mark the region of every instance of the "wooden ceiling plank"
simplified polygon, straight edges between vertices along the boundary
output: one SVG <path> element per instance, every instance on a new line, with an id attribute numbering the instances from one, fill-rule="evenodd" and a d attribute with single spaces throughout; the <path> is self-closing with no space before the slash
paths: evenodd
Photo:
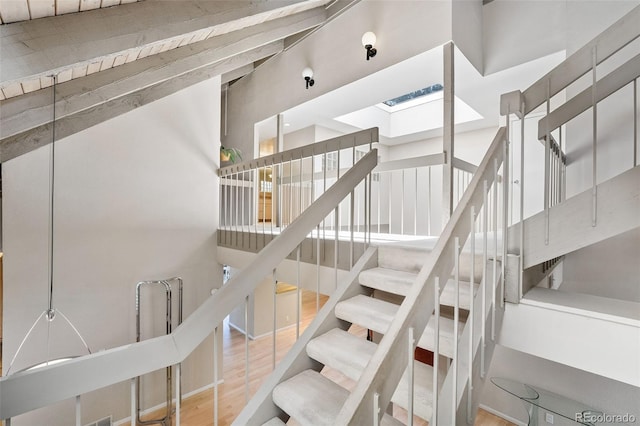
<path id="1" fill-rule="evenodd" d="M 102 8 L 106 8 L 118 5 L 120 4 L 120 0 L 102 0 L 101 6 Z"/>
<path id="2" fill-rule="evenodd" d="M 29 8 L 27 0 L 4 0 L 0 2 L 0 14 L 2 15 L 3 23 L 7 24 L 8 23 L 16 22 L 30 19 L 30 15 Z"/>
<path id="3" fill-rule="evenodd" d="M 88 65 L 87 70 L 87 75 L 89 75 L 97 72 L 100 71 L 101 61 L 96 61 L 98 62 L 93 62 Z"/>
<path id="4" fill-rule="evenodd" d="M 31 19 L 35 19 L 55 15 L 55 0 L 28 0 Z"/>
<path id="5" fill-rule="evenodd" d="M 100 8 L 101 2 L 101 0 L 80 0 L 80 10 L 83 11 L 92 10 Z"/>
<path id="6" fill-rule="evenodd" d="M 6 98 L 9 98 L 21 95 L 24 93 L 22 87 L 22 86 L 18 81 L 17 83 L 13 83 L 2 87 L 2 89 Z"/>
<path id="7" fill-rule="evenodd" d="M 129 63 L 135 61 L 139 57 L 141 49 L 134 49 L 136 50 L 132 50 L 127 54 L 126 63 Z"/>
<path id="8" fill-rule="evenodd" d="M 183 37 L 178 46 L 179 47 L 181 47 L 192 43 L 192 41 L 195 36 L 195 34 L 190 34 L 184 37 Z"/>
<path id="9" fill-rule="evenodd" d="M 102 62 L 100 67 L 100 71 L 104 71 L 104 70 L 112 68 L 115 60 L 115 57 L 112 56 L 112 57 L 105 58 Z"/>
<path id="10" fill-rule="evenodd" d="M 50 76 L 41 76 L 40 78 L 41 84 L 41 88 L 43 89 L 49 87 L 53 85 L 53 78 Z"/>
<path id="11" fill-rule="evenodd" d="M 116 57 L 112 66 L 115 67 L 122 65 L 126 62 L 127 56 L 128 55 L 120 55 Z"/>
<path id="12" fill-rule="evenodd" d="M 80 0 L 56 0 L 56 15 L 60 15 L 65 14 L 79 12 L 80 10 Z"/>
<path id="13" fill-rule="evenodd" d="M 62 71 L 58 73 L 57 78 L 57 83 L 63 83 L 72 79 L 72 75 L 73 71 L 72 69 L 68 69 Z"/>
<path id="14" fill-rule="evenodd" d="M 283 48 L 283 39 L 290 35 L 320 24 L 323 20 L 323 16 L 311 13 L 304 15 L 290 16 L 251 27 L 191 45 L 188 49 L 176 49 L 142 59 L 98 73 L 90 74 L 83 78 L 65 83 L 58 86 L 59 111 L 60 117 L 78 114 L 88 109 L 102 105 L 102 109 L 108 109 L 104 104 L 111 100 L 134 92 L 141 87 L 146 87 L 187 74 L 195 70 L 204 69 L 223 60 L 239 64 L 234 69 L 246 66 L 242 61 L 256 55 L 263 58 L 273 55 Z M 33 129 L 44 127 L 51 119 L 51 97 L 44 91 L 39 91 L 15 98 L 10 103 L 4 102 L 0 112 L 0 121 L 4 124 L 0 129 L 0 142 L 28 133 L 30 138 L 37 139 L 38 131 Z M 248 56 L 244 54 L 250 51 L 255 52 Z M 31 143 L 25 140 L 24 145 Z"/>
<path id="15" fill-rule="evenodd" d="M 88 64 L 84 64 L 77 67 L 74 67 L 72 71 L 72 79 L 83 77 L 87 75 Z"/>
<path id="16" fill-rule="evenodd" d="M 247 27 L 311 11 L 326 16 L 325 8 L 316 6 L 326 0 L 306 0 L 283 7 L 281 2 L 243 2 L 182 0 L 178 1 L 142 1 L 104 10 L 97 14 L 84 13 L 55 17 L 55 25 L 47 25 L 47 33 L 34 39 L 29 30 L 39 28 L 38 20 L 19 23 L 21 31 L 10 31 L 4 27 L 0 27 L 0 49 L 9 44 L 26 44 L 33 50 L 28 57 L 16 57 L 11 61 L 0 61 L 1 83 L 42 75 L 52 69 L 58 69 L 86 62 L 93 62 L 106 56 L 128 52 L 132 49 L 142 48 L 145 44 L 152 45 L 202 31 L 193 41 L 206 37 L 217 27 L 217 33 L 226 33 L 237 27 Z M 79 11 L 80 0 L 58 0 L 58 11 Z M 23 2 L 27 0 L 0 0 L 0 5 L 4 8 L 8 1 Z M 26 15 L 29 10 L 24 2 Z M 229 22 L 237 20 L 241 23 Z"/>
<path id="17" fill-rule="evenodd" d="M 22 82 L 22 88 L 24 93 L 29 93 L 41 89 L 41 83 L 39 78 L 35 79 L 33 79 L 28 81 Z"/>

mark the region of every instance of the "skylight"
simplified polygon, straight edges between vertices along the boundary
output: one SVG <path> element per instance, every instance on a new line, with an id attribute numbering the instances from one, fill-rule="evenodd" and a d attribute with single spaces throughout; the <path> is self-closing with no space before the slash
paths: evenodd
<path id="1" fill-rule="evenodd" d="M 444 87 L 440 84 L 435 84 L 425 88 L 414 91 L 400 96 L 383 102 L 382 103 L 389 107 L 394 107 L 398 105 L 415 99 L 424 96 L 437 92 L 442 91 Z"/>

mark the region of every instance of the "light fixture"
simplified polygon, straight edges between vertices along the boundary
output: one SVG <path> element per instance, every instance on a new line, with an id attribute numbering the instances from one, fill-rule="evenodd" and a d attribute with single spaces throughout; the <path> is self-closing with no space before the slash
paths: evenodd
<path id="1" fill-rule="evenodd" d="M 305 67 L 302 72 L 302 76 L 304 79 L 306 83 L 306 89 L 309 89 L 309 87 L 313 86 L 315 82 L 313 78 L 313 70 L 309 67 Z"/>
<path id="2" fill-rule="evenodd" d="M 48 306 L 37 318 L 21 342 L 9 365 L 6 374 L 8 376 L 14 363 L 21 351 L 25 343 L 38 324 L 43 318 L 47 328 L 46 333 L 46 350 L 44 355 L 45 361 L 37 364 L 21 371 L 31 370 L 69 360 L 76 356 L 51 359 L 49 354 L 51 327 L 58 315 L 66 322 L 77 336 L 89 354 L 91 354 L 91 350 L 77 329 L 61 310 L 55 309 L 53 304 L 54 286 L 54 222 L 55 158 L 56 102 L 56 88 L 58 80 L 58 75 L 51 75 L 53 81 L 52 88 L 53 95 L 52 114 L 52 138 L 50 154 L 49 205 L 49 233 L 48 237 L 49 253 L 49 262 L 48 279 L 49 283 L 48 294 Z"/>
<path id="3" fill-rule="evenodd" d="M 366 32 L 362 37 L 362 43 L 366 50 L 366 59 L 368 60 L 373 57 L 377 54 L 377 49 L 374 48 L 376 41 L 376 35 L 372 32 Z"/>

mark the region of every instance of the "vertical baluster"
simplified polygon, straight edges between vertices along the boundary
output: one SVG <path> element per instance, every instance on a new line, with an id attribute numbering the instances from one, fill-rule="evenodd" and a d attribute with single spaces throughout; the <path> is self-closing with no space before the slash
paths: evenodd
<path id="1" fill-rule="evenodd" d="M 131 412 L 131 425 L 137 425 L 137 401 L 136 394 L 137 396 L 136 383 L 137 379 L 135 377 L 130 380 L 130 390 Z M 10 424 L 5 421 L 5 425 L 7 426 Z"/>
<path id="2" fill-rule="evenodd" d="M 408 364 L 407 368 L 408 384 L 408 405 L 407 410 L 408 426 L 413 426 L 414 404 L 414 363 L 415 355 L 414 357 L 415 347 L 414 328 L 410 327 L 408 331 L 408 337 L 407 341 L 408 351 Z"/>
<path id="3" fill-rule="evenodd" d="M 380 234 L 381 232 L 380 225 L 381 227 L 381 208 L 380 210 L 381 202 L 381 189 L 382 180 L 380 174 L 381 173 L 377 173 L 378 184 L 377 185 L 378 190 L 377 199 L 377 220 L 378 224 L 377 229 L 377 233 Z"/>
<path id="4" fill-rule="evenodd" d="M 181 365 L 179 362 L 176 366 L 176 382 L 175 386 L 176 386 L 175 392 L 176 398 L 175 396 L 176 401 L 175 406 L 175 412 L 176 426 L 180 426 L 181 422 L 181 382 Z"/>
<path id="5" fill-rule="evenodd" d="M 497 236 L 498 228 L 498 163 L 497 159 L 494 159 L 494 171 L 493 194 L 493 207 L 492 211 L 493 219 L 494 254 L 493 261 L 493 278 L 491 284 L 492 294 L 492 298 L 491 302 L 493 306 L 491 322 L 492 333 L 491 337 L 493 342 L 495 339 L 495 314 L 496 304 L 495 306 L 496 296 L 497 271 L 498 251 L 498 240 Z"/>
<path id="6" fill-rule="evenodd" d="M 439 389 L 438 383 L 439 369 L 439 339 L 440 305 L 440 286 L 439 277 L 436 275 L 434 285 L 434 295 L 435 305 L 434 318 L 435 322 L 434 327 L 434 340 L 433 379 L 433 407 L 432 420 L 429 424 L 433 426 L 437 426 L 438 401 Z"/>
<path id="7" fill-rule="evenodd" d="M 262 194 L 262 207 L 263 205 L 262 212 L 263 212 L 262 217 L 262 224 L 263 244 L 266 245 L 266 211 L 267 213 L 266 206 L 266 179 L 267 173 L 266 162 L 265 160 L 264 166 L 262 170 L 262 177 L 260 181 L 260 191 Z"/>
<path id="8" fill-rule="evenodd" d="M 218 394 L 219 376 L 218 368 L 219 370 L 218 361 L 218 327 L 215 327 L 213 333 L 213 338 L 214 342 L 213 347 L 213 355 L 214 383 L 214 387 L 213 389 L 214 393 L 213 402 L 214 407 L 213 412 L 214 422 L 214 426 L 218 426 L 218 408 L 219 398 Z"/>
<path id="9" fill-rule="evenodd" d="M 327 167 L 328 169 L 327 161 L 327 151 L 328 147 L 325 145 L 324 159 L 323 172 L 323 194 L 326 193 L 327 179 Z M 326 218 L 324 218 L 322 222 L 323 234 L 323 259 L 327 258 L 326 257 Z"/>
<path id="10" fill-rule="evenodd" d="M 249 402 L 250 397 L 249 386 L 249 340 L 248 336 L 249 332 L 248 318 L 249 302 L 249 295 L 247 295 L 245 299 L 244 321 L 245 335 L 245 404 Z"/>
<path id="11" fill-rule="evenodd" d="M 350 196 L 350 221 L 349 225 L 350 233 L 350 252 L 349 269 L 353 266 L 354 256 L 354 237 L 355 215 L 355 197 L 357 186 L 351 191 Z M 352 152 L 352 166 L 354 166 L 356 162 L 355 153 L 355 142 L 356 144 L 355 137 L 353 141 Z"/>
<path id="12" fill-rule="evenodd" d="M 402 169 L 402 175 L 401 196 L 401 201 L 400 206 L 401 210 L 400 215 L 401 229 L 400 234 L 404 236 L 404 214 L 405 192 L 405 169 Z"/>
<path id="13" fill-rule="evenodd" d="M 300 263 L 301 245 L 298 245 L 296 253 L 296 340 L 300 339 L 299 338 L 300 332 L 300 317 L 301 297 L 301 293 L 300 286 L 301 288 L 300 271 Z"/>
<path id="14" fill-rule="evenodd" d="M 501 308 L 504 308 L 505 282 L 506 282 L 506 271 L 508 240 L 508 231 L 509 183 L 511 179 L 510 177 L 509 146 L 510 140 L 506 139 L 504 142 L 503 151 L 503 192 L 502 196 L 503 200 L 502 225 L 502 251 L 501 274 L 501 285 L 500 302 Z"/>
<path id="15" fill-rule="evenodd" d="M 368 183 L 367 192 L 368 196 L 367 205 L 367 230 L 368 240 L 367 249 L 371 242 L 372 215 L 372 192 L 373 178 L 373 174 L 370 172 L 368 176 Z"/>
<path id="16" fill-rule="evenodd" d="M 274 210 L 275 209 L 274 196 L 275 192 L 274 191 L 275 166 L 273 156 L 271 162 L 270 183 L 270 187 L 271 201 L 270 230 L 271 235 L 273 240 L 274 230 L 273 223 L 276 216 Z"/>
<path id="17" fill-rule="evenodd" d="M 427 200 L 427 235 L 431 236 L 431 216 L 432 212 L 431 207 L 431 168 L 432 167 L 428 166 L 428 178 L 427 189 L 428 193 Z"/>
<path id="18" fill-rule="evenodd" d="M 454 245 L 454 282 L 455 286 L 454 311 L 453 349 L 453 361 L 452 383 L 453 383 L 452 390 L 452 423 L 456 425 L 457 393 L 457 384 L 458 366 L 459 362 L 458 355 L 459 337 L 458 339 L 459 317 L 459 267 L 460 245 L 459 238 L 455 236 Z"/>
<path id="19" fill-rule="evenodd" d="M 634 79 L 633 84 L 633 114 L 634 118 L 633 122 L 634 126 L 633 143 L 633 165 L 634 167 L 638 165 L 637 159 L 638 139 L 638 111 L 637 88 L 637 79 Z"/>
<path id="20" fill-rule="evenodd" d="M 314 155 L 313 150 L 312 148 L 311 159 L 311 178 L 310 182 L 311 186 L 310 191 L 310 207 L 315 201 L 315 172 Z M 313 257 L 314 253 L 313 254 L 314 250 L 313 238 L 311 239 L 311 257 Z M 315 239 L 319 238 L 319 234 L 317 234 Z M 311 232 L 312 236 L 313 237 L 313 231 Z"/>
<path id="21" fill-rule="evenodd" d="M 549 191 L 550 181 L 550 151 L 551 137 L 548 120 L 546 120 L 545 158 L 544 185 L 544 200 L 543 205 L 544 211 L 545 229 L 544 233 L 545 237 L 545 244 L 549 244 Z M 547 80 L 546 113 L 547 117 L 549 117 L 550 111 L 550 79 Z"/>
<path id="22" fill-rule="evenodd" d="M 389 177 L 388 180 L 388 233 L 391 234 L 392 232 L 392 214 L 391 216 L 392 208 L 392 190 L 391 192 L 392 184 L 392 179 L 393 171 L 391 171 L 387 173 Z"/>
<path id="23" fill-rule="evenodd" d="M 320 304 L 319 300 L 320 290 L 320 225 L 318 223 L 316 231 L 317 235 L 316 242 L 316 314 L 318 313 L 320 308 L 319 304 Z M 324 240 L 323 243 L 324 245 Z"/>
<path id="24" fill-rule="evenodd" d="M 414 185 L 415 183 L 414 191 L 415 189 L 414 195 L 415 193 L 414 204 L 414 235 L 417 235 L 417 227 L 418 205 L 418 169 L 416 166 L 415 171 L 415 180 Z"/>
<path id="25" fill-rule="evenodd" d="M 335 212 L 335 219 L 334 217 L 335 225 L 335 229 L 334 252 L 334 263 L 335 285 L 336 290 L 338 286 L 338 257 L 339 235 L 339 230 L 338 226 L 339 218 L 339 209 L 336 205 Z"/>
<path id="26" fill-rule="evenodd" d="M 289 161 L 289 213 L 288 222 L 286 223 L 290 224 L 293 220 L 293 178 L 292 173 L 293 175 L 292 166 L 292 158 L 290 158 Z"/>
<path id="27" fill-rule="evenodd" d="M 470 212 L 470 222 L 471 228 L 470 243 L 471 257 L 470 270 L 469 301 L 469 311 L 468 320 L 470 331 L 469 335 L 468 372 L 468 382 L 467 409 L 467 420 L 468 424 L 472 424 L 472 403 L 473 381 L 473 357 L 474 347 L 473 343 L 474 339 L 474 295 L 475 273 L 475 234 L 474 232 L 476 216 L 475 211 L 475 206 L 472 205 Z"/>
<path id="28" fill-rule="evenodd" d="M 299 173 L 299 187 L 298 194 L 299 198 L 298 203 L 299 209 L 298 216 L 302 215 L 303 207 L 303 188 L 302 190 L 303 184 L 303 154 L 301 150 Z"/>
<path id="29" fill-rule="evenodd" d="M 487 273 L 488 251 L 488 240 L 487 236 L 488 226 L 488 184 L 486 178 L 483 182 L 483 219 L 482 227 L 483 237 L 483 252 L 482 275 L 481 286 L 479 290 L 481 294 L 482 313 L 481 318 L 481 369 L 481 377 L 484 379 L 486 373 L 485 368 L 486 331 L 486 287 L 488 278 Z"/>
<path id="30" fill-rule="evenodd" d="M 592 53 L 592 107 L 593 115 L 592 158 L 592 225 L 594 228 L 597 224 L 597 98 L 596 89 L 597 77 L 596 73 L 597 63 L 597 46 L 594 46 Z"/>
<path id="31" fill-rule="evenodd" d="M 75 399 L 75 425 L 78 426 L 82 426 L 81 415 L 81 397 L 79 394 Z M 176 424 L 179 426 L 179 423 Z"/>
<path id="32" fill-rule="evenodd" d="M 235 199 L 234 206 L 235 214 L 234 218 L 235 222 L 234 224 L 235 242 L 235 246 L 238 247 L 238 234 L 239 212 L 239 174 L 235 172 L 235 186 L 234 184 L 235 192 Z"/>
<path id="33" fill-rule="evenodd" d="M 525 172 L 525 154 L 524 156 L 525 145 L 524 141 L 525 137 L 525 117 L 524 113 L 525 109 L 525 103 L 523 100 L 521 107 L 522 115 L 521 122 L 520 165 L 520 213 L 519 218 L 520 226 L 519 231 L 520 231 L 519 264 L 519 275 L 518 296 L 518 300 L 522 299 L 524 272 L 524 210 Z"/>
<path id="34" fill-rule="evenodd" d="M 242 243 L 242 247 L 244 247 L 244 236 L 246 217 L 246 212 L 245 203 L 246 193 L 245 195 L 246 189 L 245 178 L 246 172 L 243 165 L 242 177 L 241 182 L 242 186 L 241 201 L 241 225 Z"/>
<path id="35" fill-rule="evenodd" d="M 380 397 L 378 392 L 375 392 L 373 396 L 373 426 L 380 426 L 380 421 L 379 417 L 381 410 L 380 406 L 379 397 Z"/>
<path id="36" fill-rule="evenodd" d="M 272 319 L 273 323 L 272 346 L 272 370 L 275 370 L 276 364 L 276 348 L 277 326 L 277 288 L 276 269 L 273 269 L 272 273 L 273 293 L 273 317 Z"/>

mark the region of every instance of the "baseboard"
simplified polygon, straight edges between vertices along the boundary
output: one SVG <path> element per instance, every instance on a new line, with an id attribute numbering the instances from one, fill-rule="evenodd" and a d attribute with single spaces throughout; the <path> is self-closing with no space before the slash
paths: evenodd
<path id="1" fill-rule="evenodd" d="M 480 404 L 479 407 L 480 408 L 492 414 L 519 426 L 527 426 L 527 424 L 523 422 L 505 414 L 494 409 L 483 404 Z"/>
<path id="2" fill-rule="evenodd" d="M 188 398 L 197 394 L 208 390 L 214 388 L 215 384 L 211 383 L 209 384 L 185 394 L 183 394 L 182 399 Z M 141 415 L 145 415 L 165 407 L 167 403 L 162 403 L 149 408 L 141 411 Z M 128 416 L 113 423 L 113 426 L 120 426 L 131 422 L 131 416 Z M 218 385 L 224 384 L 224 379 L 218 381 Z M 175 404 L 175 397 L 172 402 Z"/>

